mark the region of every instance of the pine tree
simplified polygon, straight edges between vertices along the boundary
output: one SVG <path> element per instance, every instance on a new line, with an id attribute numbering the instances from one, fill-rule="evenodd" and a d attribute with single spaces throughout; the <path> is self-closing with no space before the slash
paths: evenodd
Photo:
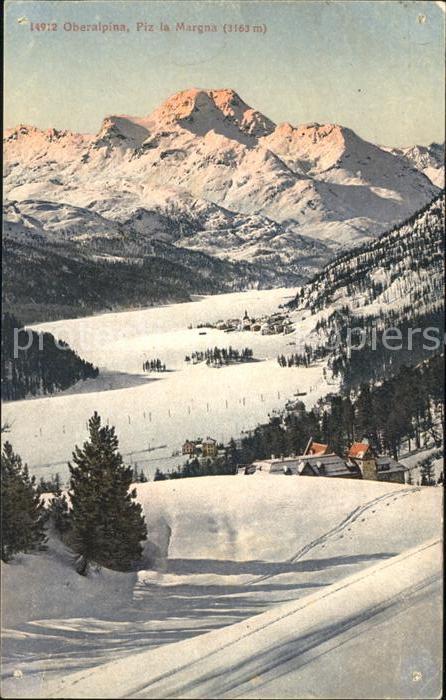
<path id="1" fill-rule="evenodd" d="M 35 477 L 30 477 L 26 465 L 23 465 L 20 456 L 14 453 L 10 443 L 6 441 L 1 458 L 1 523 L 2 537 L 1 556 L 3 561 L 9 562 L 17 552 L 28 552 L 45 549 L 44 544 L 46 540 L 44 525 L 46 518 L 46 514 L 35 485 Z"/>
<path id="2" fill-rule="evenodd" d="M 78 573 L 85 575 L 91 562 L 121 571 L 129 570 L 133 562 L 140 559 L 142 551 L 141 541 L 146 538 L 147 530 L 140 505 L 134 502 L 137 490 L 128 491 L 133 477 L 132 468 L 125 466 L 118 450 L 118 442 L 114 427 L 102 426 L 100 417 L 96 411 L 89 421 L 89 440 L 85 442 L 82 449 L 76 446 L 73 456 L 73 464 L 68 465 L 71 473 L 69 494 L 72 508 L 70 515 L 71 532 L 70 545 L 79 556 L 77 566 Z"/>
<path id="3" fill-rule="evenodd" d="M 429 456 L 421 460 L 419 465 L 421 477 L 421 485 L 431 486 L 435 484 L 435 473 L 433 465 L 433 460 L 431 456 Z"/>
<path id="4" fill-rule="evenodd" d="M 65 539 L 65 535 L 70 532 L 71 528 L 70 510 L 66 496 L 59 491 L 55 495 L 50 502 L 48 508 L 48 513 L 56 531 Z"/>
<path id="5" fill-rule="evenodd" d="M 228 447 L 226 451 L 226 455 L 227 463 L 228 473 L 236 473 L 237 466 L 240 461 L 240 455 L 236 445 L 235 439 L 231 438 L 228 444 Z"/>

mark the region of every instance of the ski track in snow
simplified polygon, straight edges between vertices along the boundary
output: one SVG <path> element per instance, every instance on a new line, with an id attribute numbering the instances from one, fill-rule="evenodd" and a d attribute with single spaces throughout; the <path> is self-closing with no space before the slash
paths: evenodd
<path id="1" fill-rule="evenodd" d="M 287 561 L 294 562 L 301 558 L 309 551 L 343 529 L 350 523 L 354 522 L 360 515 L 377 503 L 390 498 L 396 493 L 400 496 L 404 496 L 413 491 L 409 490 L 402 492 L 392 492 L 378 497 L 354 510 L 342 523 L 304 547 Z M 238 639 L 246 639 L 255 633 L 276 623 L 305 606 L 300 600 L 296 605 L 295 610 L 290 610 L 264 625 L 242 635 Z M 334 631 L 330 630 L 317 635 L 313 642 L 305 650 L 309 649 L 343 630 L 338 628 Z M 159 682 L 173 676 L 188 667 L 187 666 L 179 666 L 168 673 L 154 678 L 150 685 L 154 685 Z M 357 625 L 362 619 L 366 619 L 376 613 L 374 609 L 349 620 L 346 624 L 346 628 Z M 149 685 L 145 684 L 139 687 L 133 688 L 128 693 L 133 697 L 138 697 L 140 692 L 149 689 Z M 217 652 L 213 651 L 206 655 L 199 658 L 201 663 L 216 653 L 220 654 L 226 647 L 233 643 L 230 642 L 219 648 Z M 405 591 L 403 595 L 410 595 L 424 586 L 426 582 L 424 580 L 422 584 L 415 584 L 413 588 Z M 383 610 L 394 605 L 394 598 L 377 607 L 376 611 Z M 191 691 L 197 684 L 192 683 L 181 688 L 182 695 Z M 251 581 L 257 583 L 272 578 L 273 574 Z M 222 696 L 234 686 L 220 688 L 219 696 Z M 199 684 L 212 679 L 216 676 L 211 675 L 200 678 Z M 441 574 L 436 574 L 429 581 L 439 580 Z M 330 595 L 330 590 L 325 595 L 321 593 L 320 598 Z M 396 600 L 401 600 L 402 593 L 397 595 Z M 349 585 L 348 581 L 345 586 L 341 585 L 338 591 Z M 290 658 L 294 658 L 294 653 L 291 653 Z M 367 571 L 362 576 L 368 576 Z M 426 547 L 432 546 L 429 542 Z M 217 674 L 217 679 L 221 676 Z M 237 681 L 236 686 L 240 685 Z M 266 672 L 269 669 L 265 667 Z"/>
<path id="2" fill-rule="evenodd" d="M 257 614 L 279 614 L 284 605 L 288 611 L 297 609 L 310 596 L 322 594 L 334 585 L 339 587 L 345 578 L 374 568 L 374 562 L 391 562 L 402 551 L 439 533 L 441 489 L 408 487 L 368 482 L 265 475 L 261 477 L 206 477 L 175 482 L 161 482 L 138 485 L 138 497 L 145 509 L 151 541 L 165 546 L 167 561 L 158 570 L 142 569 L 137 578 L 104 572 L 87 580 L 76 575 L 68 558 L 54 561 L 50 554 L 24 557 L 27 569 L 20 563 L 5 568 L 6 590 L 12 590 L 19 617 L 8 622 L 4 642 L 3 682 L 7 697 L 37 697 L 64 676 L 78 672 L 87 682 L 104 663 L 131 664 L 140 654 L 165 651 L 171 667 L 175 660 L 183 660 L 187 677 L 188 661 L 175 651 L 178 645 L 189 641 L 201 663 L 207 664 L 207 635 L 231 634 L 244 621 L 243 635 L 256 625 Z M 152 662 L 141 666 L 152 692 L 152 679 L 164 667 Z M 308 554 L 327 542 L 326 558 L 308 558 Z M 251 636 L 242 637 L 241 652 L 249 652 Z M 158 686 L 153 686 L 153 697 L 171 697 L 170 688 L 158 696 Z M 253 669 L 250 661 L 239 673 L 248 677 Z M 23 670 L 23 679 L 15 680 L 10 677 L 15 669 Z M 260 566 L 268 576 L 248 576 Z M 349 527 L 353 528 L 343 540 L 338 533 Z M 29 602 L 29 584 L 37 597 Z M 277 665 L 288 652 L 278 652 Z M 223 672 L 220 678 L 222 688 L 228 680 Z M 376 517 L 364 519 L 376 507 Z M 198 697 L 207 697 L 200 684 Z M 301 548 L 296 548 L 296 538 L 300 538 Z M 254 659 L 263 659 L 261 649 Z M 132 687 L 138 672 L 128 682 Z M 271 651 L 264 663 L 272 662 Z M 128 687 L 120 696 L 128 698 Z M 337 640 L 334 627 L 330 638 Z M 405 506 L 406 495 L 413 496 Z"/>
<path id="3" fill-rule="evenodd" d="M 294 562 L 300 559 L 311 550 L 320 544 L 322 544 L 335 535 L 339 534 L 343 530 L 350 524 L 354 523 L 359 517 L 375 505 L 383 501 L 391 499 L 395 500 L 400 497 L 406 496 L 420 489 L 416 488 L 410 488 L 412 489 L 400 490 L 396 490 L 378 497 L 365 504 L 354 509 L 339 525 L 307 545 L 303 547 L 293 556 L 289 560 L 290 562 Z"/>
<path id="4" fill-rule="evenodd" d="M 296 649 L 283 649 L 278 646 L 273 657 L 265 655 L 261 668 L 262 679 L 265 676 L 277 676 L 278 669 L 292 662 L 292 669 L 300 668 L 312 659 L 309 652 L 319 648 L 325 642 L 342 637 L 348 632 L 353 633 L 350 638 L 356 636 L 358 626 L 364 623 L 369 623 L 377 616 L 394 608 L 413 596 L 441 579 L 440 575 L 435 575 L 407 589 L 385 602 L 349 618 L 345 621 L 322 629 L 299 641 L 299 659 L 296 665 Z M 255 675 L 255 668 L 258 664 L 258 657 L 251 666 L 243 662 L 237 667 L 232 667 L 232 672 L 238 675 L 236 680 L 226 681 L 219 673 L 206 675 L 197 682 L 182 687 L 171 697 L 185 697 L 185 693 L 189 694 L 195 689 L 208 682 L 217 682 L 214 697 L 232 698 L 231 691 L 237 690 L 237 698 L 247 690 L 249 685 L 252 691 L 252 679 Z M 142 693 L 132 693 L 132 697 L 145 697 L 145 688 Z M 341 644 L 346 642 L 345 638 Z M 267 629 L 267 625 L 262 629 Z"/>
<path id="5" fill-rule="evenodd" d="M 302 547 L 293 555 L 287 561 L 291 563 L 296 562 L 304 557 L 308 552 L 325 543 L 330 539 L 334 537 L 344 530 L 350 525 L 354 523 L 360 516 L 382 501 L 392 500 L 412 494 L 416 491 L 420 490 L 417 486 L 412 488 L 403 490 L 396 490 L 377 497 L 366 503 L 357 507 L 350 513 L 337 525 L 328 531 Z M 259 583 L 274 577 L 274 573 L 252 579 L 251 583 Z"/>
<path id="6" fill-rule="evenodd" d="M 398 613 L 399 608 L 405 608 L 417 594 L 441 580 L 441 573 L 436 556 L 440 546 L 440 539 L 436 539 L 347 578 L 323 591 L 252 618 L 252 630 L 247 621 L 209 635 L 210 650 L 184 662 L 168 663 L 168 670 L 159 672 L 148 680 L 137 683 L 128 675 L 124 694 L 121 690 L 106 697 L 164 698 L 171 697 L 242 697 L 244 686 L 260 672 L 262 678 L 272 672 L 275 677 L 279 668 L 294 660 L 293 671 L 308 663 L 308 654 L 333 638 L 343 644 L 350 639 L 348 632 L 362 634 L 361 625 L 379 624 L 374 619 L 389 611 L 393 615 Z M 79 685 L 87 691 L 89 678 L 93 681 L 93 697 L 100 697 L 94 684 L 98 671 L 92 670 L 76 675 L 50 690 L 48 697 L 65 697 L 64 692 L 71 691 L 70 697 L 82 697 L 75 688 Z M 305 616 L 309 608 L 314 608 L 314 615 L 318 622 L 315 629 L 303 626 L 306 634 L 297 633 L 294 643 L 282 635 L 283 641 L 280 645 L 282 624 L 297 614 L 296 623 Z M 361 607 L 361 599 L 356 600 L 353 592 L 358 588 L 363 591 L 369 579 L 373 582 L 375 576 L 382 582 L 387 569 L 406 572 L 405 576 L 391 575 L 390 593 L 386 594 L 386 588 L 378 585 L 370 599 Z M 269 632 L 271 640 L 278 639 L 264 650 L 253 642 L 252 649 L 236 665 L 225 659 L 225 651 L 231 654 L 233 646 L 242 643 L 245 650 L 251 649 L 248 639 L 265 639 L 264 632 Z M 341 606 L 335 604 L 335 619 L 320 620 L 326 600 L 330 610 L 330 599 L 347 600 L 349 588 L 353 609 L 344 611 Z M 145 661 L 150 659 L 150 653 L 140 655 L 142 675 L 147 672 Z M 416 564 L 417 560 L 429 564 L 425 574 Z M 190 653 L 190 643 L 178 643 L 176 651 L 180 652 L 182 645 Z M 412 582 L 410 573 L 412 565 L 417 574 Z M 243 690 L 235 695 L 230 691 L 240 690 L 241 685 Z M 228 674 L 224 674 L 225 662 L 228 666 Z M 102 672 L 111 666 L 107 664 Z"/>

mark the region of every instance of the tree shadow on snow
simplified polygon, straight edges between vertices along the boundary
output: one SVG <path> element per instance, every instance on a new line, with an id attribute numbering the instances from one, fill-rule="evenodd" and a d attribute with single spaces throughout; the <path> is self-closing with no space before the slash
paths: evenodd
<path id="1" fill-rule="evenodd" d="M 120 390 L 139 386 L 160 380 L 162 377 L 146 376 L 122 372 L 100 371 L 99 375 L 95 378 L 91 378 L 79 381 L 74 385 L 68 389 L 53 395 L 53 397 L 64 396 L 78 394 L 100 393 L 100 392 Z"/>
<path id="2" fill-rule="evenodd" d="M 262 576 L 274 576 L 286 573 L 321 571 L 337 566 L 351 565 L 371 561 L 385 559 L 395 556 L 395 552 L 384 552 L 372 554 L 363 554 L 316 559 L 311 559 L 294 562 L 272 562 L 256 560 L 246 561 L 240 561 L 205 559 L 169 559 L 167 571 L 174 574 L 201 574 L 236 575 L 248 574 Z"/>

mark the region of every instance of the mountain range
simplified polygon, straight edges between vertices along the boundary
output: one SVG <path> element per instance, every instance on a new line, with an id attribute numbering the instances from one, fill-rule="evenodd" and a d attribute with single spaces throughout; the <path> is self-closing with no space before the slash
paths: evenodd
<path id="1" fill-rule="evenodd" d="M 86 135 L 55 129 L 44 130 L 24 125 L 6 130 L 4 138 L 7 248 L 19 265 L 34 257 L 41 248 L 50 259 L 56 249 L 66 259 L 58 275 L 62 287 L 66 282 L 62 270 L 79 258 L 85 266 L 112 263 L 115 269 L 130 265 L 136 277 L 150 258 L 153 276 L 150 294 L 139 299 L 142 305 L 166 298 L 166 289 L 157 294 L 156 279 L 164 265 L 173 263 L 169 299 L 193 292 L 299 283 L 308 279 L 339 251 L 369 240 L 412 215 L 435 197 L 441 185 L 441 146 L 388 149 L 369 143 L 347 128 L 336 124 L 277 125 L 247 104 L 232 90 L 190 89 L 174 95 L 146 117 L 106 116 L 97 135 Z M 17 294 L 11 279 L 8 293 Z"/>

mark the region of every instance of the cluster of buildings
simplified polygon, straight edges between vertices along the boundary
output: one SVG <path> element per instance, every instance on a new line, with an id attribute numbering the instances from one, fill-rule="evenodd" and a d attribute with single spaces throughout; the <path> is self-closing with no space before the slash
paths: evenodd
<path id="1" fill-rule="evenodd" d="M 205 324 L 206 327 L 215 328 L 226 332 L 241 331 L 248 331 L 259 332 L 263 335 L 282 334 L 287 334 L 294 331 L 294 325 L 286 313 L 277 312 L 269 316 L 255 317 L 250 317 L 245 309 L 245 313 L 242 319 L 236 318 L 225 320 L 220 320 L 213 324 Z"/>
<path id="2" fill-rule="evenodd" d="M 368 442 L 355 442 L 343 457 L 330 450 L 328 445 L 315 442 L 310 438 L 303 455 L 276 458 L 273 454 L 270 459 L 256 461 L 248 465 L 242 465 L 238 467 L 238 473 L 247 475 L 259 472 L 271 474 L 279 474 L 305 476 L 314 476 L 363 479 L 401 483 L 405 483 L 408 471 L 406 467 L 387 455 L 378 455 Z"/>

